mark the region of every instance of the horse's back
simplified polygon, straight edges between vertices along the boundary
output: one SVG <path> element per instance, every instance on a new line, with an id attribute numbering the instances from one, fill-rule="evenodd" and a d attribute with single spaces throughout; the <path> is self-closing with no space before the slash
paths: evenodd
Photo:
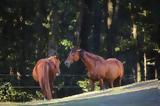
<path id="1" fill-rule="evenodd" d="M 40 59 L 40 61 L 39 59 L 33 69 L 32 74 L 32 75 L 35 81 L 36 80 L 38 82 L 39 82 L 39 78 L 43 76 L 43 71 L 45 71 L 44 67 L 47 65 L 47 60 L 45 59 Z"/>
<path id="2" fill-rule="evenodd" d="M 47 59 L 41 59 L 38 61 L 37 62 L 34 68 L 33 67 L 32 75 L 34 79 L 34 80 L 39 81 L 41 77 L 43 77 L 45 76 L 43 75 L 48 73 L 54 80 L 54 74 L 57 72 L 53 72 L 56 70 L 54 63 L 50 61 Z"/>

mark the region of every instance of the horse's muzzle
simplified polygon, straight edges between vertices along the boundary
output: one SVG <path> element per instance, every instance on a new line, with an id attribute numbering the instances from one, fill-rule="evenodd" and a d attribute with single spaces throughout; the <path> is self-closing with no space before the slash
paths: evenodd
<path id="1" fill-rule="evenodd" d="M 70 66 L 70 63 L 67 61 L 65 61 L 64 65 L 65 63 L 65 67 L 66 65 L 69 69 Z"/>

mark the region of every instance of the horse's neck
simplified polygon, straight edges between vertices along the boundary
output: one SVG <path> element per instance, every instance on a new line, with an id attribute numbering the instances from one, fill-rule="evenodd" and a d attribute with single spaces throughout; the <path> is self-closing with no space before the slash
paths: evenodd
<path id="1" fill-rule="evenodd" d="M 92 60 L 94 59 L 88 56 L 91 55 L 90 53 L 86 52 L 84 52 L 82 62 L 83 60 L 83 62 L 87 68 L 87 71 L 92 71 L 93 69 L 94 66 L 95 68 L 95 60 Z"/>

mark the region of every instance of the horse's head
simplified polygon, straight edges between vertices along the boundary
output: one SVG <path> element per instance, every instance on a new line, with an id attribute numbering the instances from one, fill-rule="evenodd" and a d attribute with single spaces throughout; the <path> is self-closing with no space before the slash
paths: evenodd
<path id="1" fill-rule="evenodd" d="M 53 61 L 56 67 L 56 72 L 57 70 L 56 75 L 57 76 L 61 75 L 60 74 L 60 60 L 58 56 L 52 56 L 48 58 Z"/>
<path id="2" fill-rule="evenodd" d="M 72 48 L 66 60 L 65 61 L 65 65 L 69 68 L 72 63 L 78 61 L 80 58 L 80 53 L 81 49 L 76 48 Z"/>

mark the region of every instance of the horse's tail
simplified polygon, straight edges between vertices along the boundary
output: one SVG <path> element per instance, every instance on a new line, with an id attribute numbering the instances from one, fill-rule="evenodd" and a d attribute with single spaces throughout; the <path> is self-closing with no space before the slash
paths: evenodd
<path id="1" fill-rule="evenodd" d="M 125 64 L 121 63 L 121 77 L 123 80 L 124 76 L 124 65 Z"/>
<path id="2" fill-rule="evenodd" d="M 121 61 L 117 60 L 116 63 L 120 69 L 120 78 L 123 79 L 124 75 L 124 65 Z"/>
<path id="3" fill-rule="evenodd" d="M 40 86 L 44 95 L 47 100 L 53 99 L 52 98 L 52 92 L 50 82 L 49 78 L 50 80 L 49 75 L 50 68 L 49 70 L 49 65 L 46 61 L 45 64 L 44 63 L 41 71 L 42 71 L 42 75 L 40 80 L 39 81 Z"/>

